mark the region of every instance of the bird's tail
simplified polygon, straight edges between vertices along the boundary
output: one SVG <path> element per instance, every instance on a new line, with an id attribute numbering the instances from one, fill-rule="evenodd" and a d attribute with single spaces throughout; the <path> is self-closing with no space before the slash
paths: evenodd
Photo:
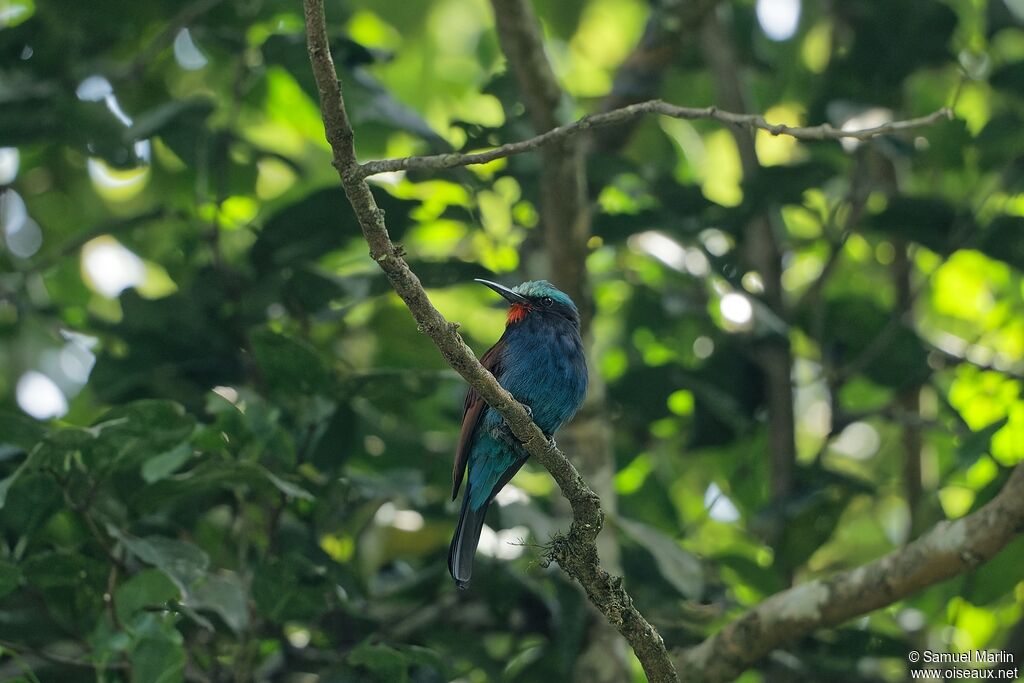
<path id="1" fill-rule="evenodd" d="M 490 500 L 478 509 L 474 510 L 470 504 L 471 495 L 469 485 L 464 493 L 459 521 L 450 547 L 448 561 L 449 570 L 458 588 L 463 589 L 467 587 L 471 577 L 474 559 L 486 513 Z"/>

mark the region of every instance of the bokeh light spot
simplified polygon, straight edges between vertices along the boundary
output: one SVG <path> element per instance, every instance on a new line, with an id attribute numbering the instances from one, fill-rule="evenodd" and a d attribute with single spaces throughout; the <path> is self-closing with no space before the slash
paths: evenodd
<path id="1" fill-rule="evenodd" d="M 67 399 L 56 383 L 44 374 L 34 370 L 24 373 L 17 383 L 16 394 L 18 405 L 28 414 L 37 419 L 43 420 L 62 416 L 68 412 L 68 406 Z"/>

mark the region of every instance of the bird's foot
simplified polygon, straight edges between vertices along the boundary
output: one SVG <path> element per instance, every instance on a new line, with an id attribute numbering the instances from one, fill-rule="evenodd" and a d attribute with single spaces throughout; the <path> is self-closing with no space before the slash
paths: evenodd
<path id="1" fill-rule="evenodd" d="M 508 445 L 517 447 L 522 445 L 522 442 L 516 437 L 507 421 L 503 420 L 497 427 L 491 429 L 491 436 L 497 440 Z M 533 418 L 533 411 L 527 404 L 521 404 L 529 416 L 532 421 Z"/>
<path id="2" fill-rule="evenodd" d="M 490 433 L 493 438 L 509 446 L 517 447 L 521 445 L 521 443 L 514 434 L 506 421 L 502 420 L 502 422 L 497 426 L 491 429 Z"/>

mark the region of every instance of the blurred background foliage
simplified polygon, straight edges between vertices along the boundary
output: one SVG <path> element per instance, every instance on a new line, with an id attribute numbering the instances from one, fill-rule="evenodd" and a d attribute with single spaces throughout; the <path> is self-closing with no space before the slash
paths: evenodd
<path id="1" fill-rule="evenodd" d="M 416 327 L 371 260 L 331 167 L 305 51 L 300 4 L 291 0 L 0 1 L 0 663 L 0 679 L 31 681 L 530 681 L 570 679 L 586 636 L 586 602 L 556 567 L 541 568 L 537 549 L 566 517 L 546 472 L 527 467 L 498 501 L 471 591 L 455 593 L 444 563 L 455 511 L 447 496 L 464 386 Z M 964 516 L 990 499 L 1024 451 L 1024 5 L 1018 0 L 735 1 L 719 6 L 754 110 L 777 122 L 867 126 L 952 105 L 956 119 L 914 133 L 865 143 L 807 143 L 757 134 L 762 173 L 744 181 L 735 139 L 718 124 L 648 118 L 619 149 L 591 152 L 588 166 L 593 228 L 587 265 L 595 304 L 591 361 L 609 388 L 601 419 L 612 425 L 617 509 L 606 532 L 619 538 L 627 586 L 672 647 L 696 643 L 740 611 L 794 581 L 860 565 L 898 547 L 939 520 Z M 363 159 L 479 148 L 531 136 L 483 0 L 327 2 L 335 53 Z M 468 169 L 378 176 L 374 188 L 391 230 L 442 311 L 480 353 L 500 335 L 504 314 L 473 276 L 520 282 L 538 251 L 538 156 L 527 155 Z M 1024 539 L 985 567 L 790 648 L 774 662 L 801 680 L 903 680 L 908 649 L 1022 648 Z M 638 0 L 536 0 L 553 64 L 569 95 L 565 120 L 596 110 L 657 6 Z M 797 469 L 791 495 L 779 501 L 769 494 L 764 380 L 754 356 L 763 345 L 788 344 L 794 356 Z M 783 252 L 784 317 L 762 304 L 763 278 L 744 264 L 743 225 L 768 209 Z M 688 107 L 714 104 L 715 79 L 695 38 L 665 66 L 657 96 Z"/>

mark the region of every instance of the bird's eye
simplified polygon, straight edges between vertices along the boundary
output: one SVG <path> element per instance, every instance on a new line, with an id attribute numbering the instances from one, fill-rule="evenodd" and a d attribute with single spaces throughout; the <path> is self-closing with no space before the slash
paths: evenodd
<path id="1" fill-rule="evenodd" d="M 543 297 L 541 300 L 541 304 L 545 307 L 549 307 L 553 305 L 553 299 L 550 297 Z"/>

